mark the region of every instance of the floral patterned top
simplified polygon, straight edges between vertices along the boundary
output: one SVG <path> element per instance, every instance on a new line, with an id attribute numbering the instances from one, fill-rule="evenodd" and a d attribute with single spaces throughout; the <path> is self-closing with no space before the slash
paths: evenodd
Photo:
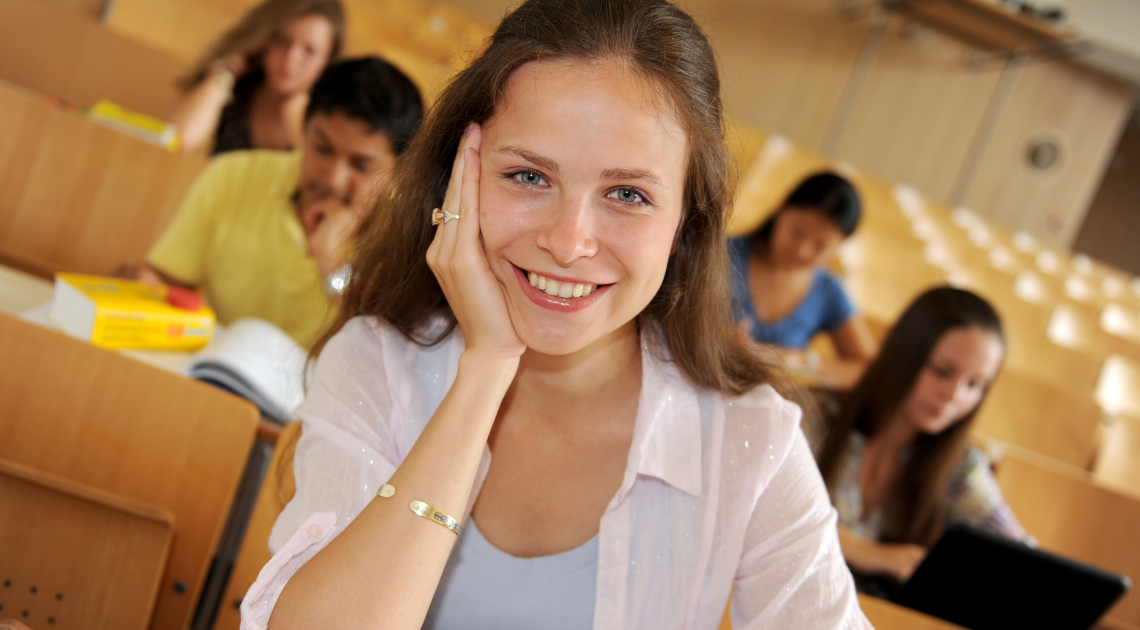
<path id="1" fill-rule="evenodd" d="M 951 474 L 947 490 L 949 500 L 946 524 L 964 524 L 983 528 L 1015 540 L 1032 542 L 1005 501 L 998 484 L 992 473 L 988 457 L 978 448 L 970 446 Z M 865 514 L 859 476 L 866 439 L 861 433 L 854 431 L 848 443 L 847 456 L 841 464 L 840 475 L 834 488 L 830 492 L 832 503 L 837 509 L 839 522 L 859 534 L 877 539 L 881 536 L 884 525 L 882 509 L 875 509 Z"/>

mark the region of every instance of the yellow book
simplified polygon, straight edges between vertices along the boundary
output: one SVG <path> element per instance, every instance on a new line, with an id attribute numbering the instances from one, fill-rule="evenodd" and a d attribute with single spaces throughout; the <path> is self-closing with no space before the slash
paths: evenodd
<path id="1" fill-rule="evenodd" d="M 73 336 L 107 348 L 159 349 L 166 350 L 195 350 L 205 346 L 214 332 L 216 317 L 211 308 L 200 304 L 192 304 L 192 310 L 171 305 L 171 287 L 115 278 L 62 273 L 57 274 L 49 318 L 59 328 Z"/>
<path id="2" fill-rule="evenodd" d="M 107 99 L 101 99 L 96 104 L 86 111 L 86 116 L 90 119 L 101 123 L 143 140 L 163 147 L 170 151 L 175 151 L 179 149 L 180 140 L 176 126 L 171 123 L 140 113 L 128 110 Z"/>

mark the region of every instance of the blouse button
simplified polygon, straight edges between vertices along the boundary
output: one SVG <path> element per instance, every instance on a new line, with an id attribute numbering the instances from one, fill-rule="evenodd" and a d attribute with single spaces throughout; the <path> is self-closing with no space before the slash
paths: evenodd
<path id="1" fill-rule="evenodd" d="M 307 532 L 310 538 L 317 539 L 321 537 L 322 533 L 321 527 L 315 524 L 313 524 L 308 527 Z"/>

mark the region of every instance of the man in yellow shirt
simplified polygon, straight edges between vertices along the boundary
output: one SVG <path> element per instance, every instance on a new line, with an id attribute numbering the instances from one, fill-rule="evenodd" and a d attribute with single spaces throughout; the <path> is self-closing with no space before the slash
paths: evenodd
<path id="1" fill-rule="evenodd" d="M 276 325 L 306 347 L 312 344 L 329 314 L 331 301 L 322 284 L 344 261 L 344 243 L 367 205 L 369 194 L 383 184 L 397 157 L 408 145 L 422 118 L 423 104 L 417 88 L 396 68 L 377 58 L 349 59 L 327 69 L 313 88 L 306 112 L 303 142 L 298 152 L 253 150 L 228 153 L 213 160 L 194 183 L 170 225 L 150 251 L 141 278 L 201 289 L 223 325 L 242 317 L 259 317 Z"/>

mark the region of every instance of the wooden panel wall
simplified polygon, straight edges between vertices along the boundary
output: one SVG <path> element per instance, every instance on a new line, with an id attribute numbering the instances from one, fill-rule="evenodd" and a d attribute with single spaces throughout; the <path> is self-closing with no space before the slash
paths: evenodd
<path id="1" fill-rule="evenodd" d="M 1132 105 L 1132 89 L 1122 82 L 1068 63 L 1052 61 L 1025 64 L 1015 70 L 1018 74 L 1008 103 L 997 122 L 992 139 L 979 160 L 961 202 L 1004 225 L 1024 229 L 1049 243 L 1068 246 L 1075 237 L 1121 134 Z M 1053 168 L 1038 171 L 1030 166 L 1027 157 L 1030 145 L 1039 139 L 1052 139 L 1061 149 Z"/>
<path id="2" fill-rule="evenodd" d="M 868 33 L 870 25 L 864 20 L 845 19 L 836 12 L 837 3 L 832 0 L 787 0 L 702 2 L 691 0 L 680 3 L 695 16 L 712 39 L 720 59 L 726 108 L 742 121 L 766 130 L 780 133 L 813 149 L 819 149 L 837 108 Z"/>
<path id="3" fill-rule="evenodd" d="M 99 99 L 105 97 L 132 109 L 155 116 L 163 117 L 177 96 L 174 80 L 187 66 L 181 59 L 103 29 L 93 16 L 83 15 L 72 7 L 42 0 L 0 0 L 0 79 L 48 95 L 61 97 L 82 106 L 89 106 Z"/>
<path id="4" fill-rule="evenodd" d="M 965 45 L 932 31 L 912 28 L 903 19 L 895 18 L 889 22 L 876 60 L 854 104 L 846 125 L 839 131 L 834 153 L 837 159 L 848 161 L 864 170 L 918 186 L 924 194 L 937 199 L 948 199 L 969 152 L 1001 74 L 1002 64 L 972 65 L 969 61 L 972 50 Z"/>

